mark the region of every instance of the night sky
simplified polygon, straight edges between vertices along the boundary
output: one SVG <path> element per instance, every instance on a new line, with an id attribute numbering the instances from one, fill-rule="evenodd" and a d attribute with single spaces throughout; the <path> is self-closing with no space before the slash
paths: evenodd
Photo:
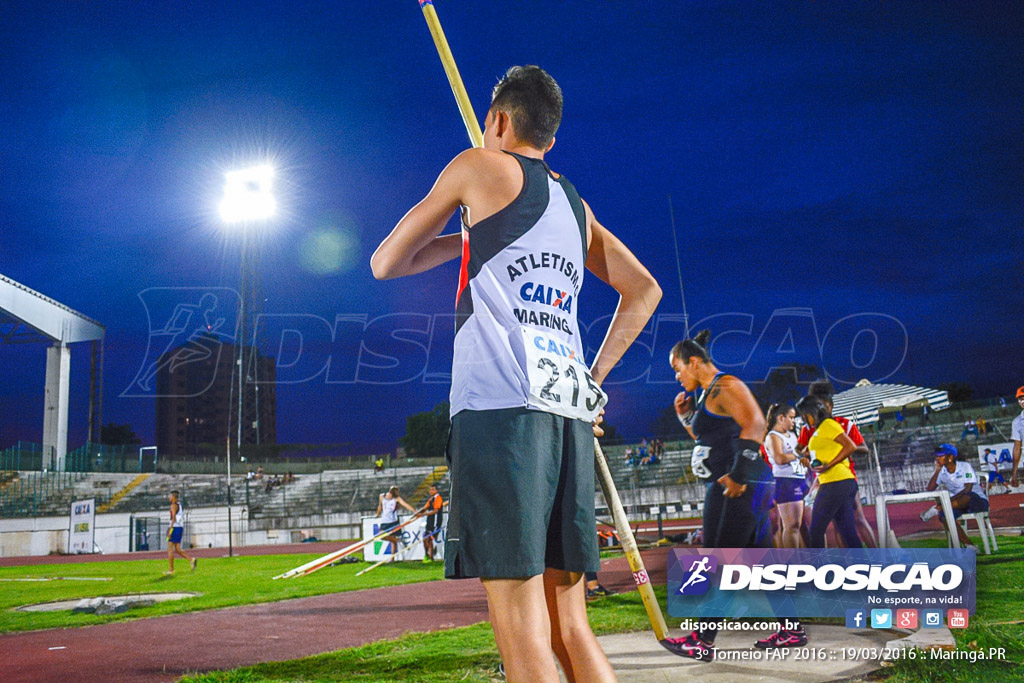
<path id="1" fill-rule="evenodd" d="M 564 120 L 548 162 L 572 180 L 599 220 L 624 240 L 659 280 L 665 295 L 649 333 L 609 380 L 608 419 L 627 435 L 641 437 L 675 393 L 666 355 L 682 333 L 683 309 L 668 206 L 672 196 L 689 322 L 713 328 L 715 360 L 747 381 L 761 381 L 772 366 L 795 361 L 823 367 L 835 381 L 967 382 L 979 396 L 1009 395 L 1024 382 L 1022 203 L 1024 184 L 1024 6 L 1019 3 L 761 3 L 463 2 L 440 0 L 435 4 L 480 119 L 496 79 L 512 64 L 539 63 L 561 83 L 565 98 Z M 226 170 L 271 161 L 281 211 L 261 235 L 262 312 L 275 315 L 259 343 L 285 365 L 278 370 L 278 439 L 287 443 L 350 443 L 354 449 L 391 448 L 402 433 L 406 416 L 445 400 L 457 263 L 405 280 L 376 282 L 367 267 L 372 250 L 468 141 L 423 18 L 414 0 L 377 0 L 367 3 L 9 2 L 0 10 L 0 272 L 107 325 L 104 422 L 128 423 L 151 444 L 155 401 L 134 383 L 151 350 L 150 331 L 164 325 L 176 302 L 194 302 L 200 292 L 238 286 L 239 237 L 224 227 L 217 212 Z M 41 441 L 44 345 L 0 345 L 0 448 L 18 439 Z M 579 309 L 593 354 L 615 301 L 612 291 L 590 276 Z M 70 446 L 85 441 L 88 351 L 73 349 Z M 220 297 L 232 325 L 232 298 Z"/>

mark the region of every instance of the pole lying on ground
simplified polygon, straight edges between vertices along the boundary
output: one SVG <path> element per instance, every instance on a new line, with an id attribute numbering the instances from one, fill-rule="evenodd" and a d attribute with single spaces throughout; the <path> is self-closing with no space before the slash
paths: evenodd
<path id="1" fill-rule="evenodd" d="M 375 569 L 386 563 L 387 563 L 393 560 L 395 556 L 391 555 L 371 565 L 356 573 L 355 576 L 358 577 Z"/>
<path id="2" fill-rule="evenodd" d="M 595 467 L 607 502 L 612 511 L 616 529 L 655 634 L 660 644 L 675 654 L 680 654 L 667 637 L 668 629 L 645 568 L 602 451 L 595 437 Z M 483 137 L 461 78 L 431 0 L 418 0 L 426 20 L 471 141 L 474 147 L 483 147 Z"/>
<path id="3" fill-rule="evenodd" d="M 388 530 L 383 531 L 369 539 L 358 542 L 342 549 L 323 556 L 305 564 L 274 577 L 273 580 L 291 578 L 310 574 L 331 564 L 341 558 L 356 552 L 373 542 L 382 539 L 418 519 L 419 517 L 415 516 Z"/>

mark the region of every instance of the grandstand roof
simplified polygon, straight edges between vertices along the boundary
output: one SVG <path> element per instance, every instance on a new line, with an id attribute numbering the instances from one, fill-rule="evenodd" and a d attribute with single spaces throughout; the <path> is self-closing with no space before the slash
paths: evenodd
<path id="1" fill-rule="evenodd" d="M 101 339 L 104 335 L 104 326 L 63 304 L 5 276 L 0 275 L 0 342 L 17 343 L 48 341 L 60 341 L 68 343 Z"/>
<path id="2" fill-rule="evenodd" d="M 862 381 L 852 388 L 833 396 L 833 414 L 849 418 L 859 425 L 871 424 L 878 421 L 880 410 L 896 410 L 908 407 L 922 407 L 926 405 L 932 410 L 942 410 L 948 408 L 950 404 L 946 391 L 902 384 L 872 384 L 866 381 Z"/>

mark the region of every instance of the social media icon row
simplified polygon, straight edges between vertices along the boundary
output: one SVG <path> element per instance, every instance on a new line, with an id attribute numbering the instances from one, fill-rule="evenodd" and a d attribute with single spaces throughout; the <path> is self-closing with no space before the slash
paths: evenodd
<path id="1" fill-rule="evenodd" d="M 927 628 L 941 628 L 943 624 L 943 611 L 936 609 L 920 610 L 921 619 L 920 623 L 918 611 L 914 609 L 902 609 L 894 611 L 887 609 L 847 609 L 846 614 L 846 628 L 865 628 L 888 629 L 893 628 L 916 629 L 920 626 Z M 946 622 L 950 628 L 968 628 L 968 609 L 949 609 L 947 615 Z"/>

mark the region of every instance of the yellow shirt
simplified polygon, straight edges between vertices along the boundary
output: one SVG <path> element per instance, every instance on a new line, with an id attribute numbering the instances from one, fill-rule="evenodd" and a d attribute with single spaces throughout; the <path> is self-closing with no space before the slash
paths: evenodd
<path id="1" fill-rule="evenodd" d="M 841 452 L 843 447 L 835 441 L 836 437 L 845 432 L 843 427 L 833 419 L 826 419 L 818 427 L 810 439 L 808 446 L 812 460 L 817 459 L 824 464 L 828 464 Z M 847 459 L 818 475 L 819 484 L 823 484 L 856 478 Z"/>

